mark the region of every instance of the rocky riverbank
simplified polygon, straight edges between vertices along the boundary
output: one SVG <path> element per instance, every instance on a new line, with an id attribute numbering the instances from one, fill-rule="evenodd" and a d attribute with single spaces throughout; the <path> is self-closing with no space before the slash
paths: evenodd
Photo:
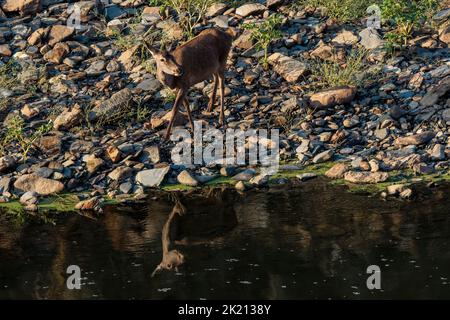
<path id="1" fill-rule="evenodd" d="M 146 188 L 180 189 L 225 183 L 241 190 L 251 187 L 287 183 L 290 177 L 300 182 L 324 174 L 338 183 L 373 185 L 386 193 L 409 197 L 412 191 L 404 184 L 419 179 L 431 182 L 448 179 L 450 158 L 450 53 L 450 10 L 447 3 L 436 9 L 426 27 L 415 30 L 405 47 L 394 52 L 387 51 L 386 36 L 393 28 L 383 23 L 380 29 L 368 28 L 366 18 L 343 22 L 330 18 L 325 10 L 289 1 L 214 3 L 191 30 L 186 30 L 176 10 L 161 6 L 151 6 L 144 1 L 117 1 L 105 6 L 92 1 L 67 3 L 57 0 L 3 0 L 0 4 L 0 120 L 3 124 L 0 130 L 0 202 L 11 203 L 18 200 L 30 210 L 36 210 L 43 197 L 65 193 L 77 194 L 78 209 L 99 208 L 103 198 L 117 200 L 144 197 Z M 236 35 L 226 74 L 225 98 L 227 127 L 238 129 L 276 128 L 280 130 L 280 157 L 284 164 L 279 174 L 271 177 L 260 176 L 257 167 L 181 166 L 172 164 L 170 154 L 173 144 L 162 139 L 173 101 L 173 93 L 156 81 L 154 63 L 142 43 L 144 39 L 156 46 L 182 43 L 193 33 L 212 26 L 232 28 Z M 201 119 L 204 128 L 213 127 L 219 116 L 205 113 L 211 83 L 203 82 L 191 89 L 190 101 L 195 119 Z M 262 23 L 274 14 L 279 16 L 278 35 L 267 48 L 267 60 L 263 48 L 256 43 L 255 30 L 243 26 Z M 177 125 L 188 128 L 186 116 L 177 118 Z M 73 16 L 74 11 L 80 13 L 79 19 Z"/>

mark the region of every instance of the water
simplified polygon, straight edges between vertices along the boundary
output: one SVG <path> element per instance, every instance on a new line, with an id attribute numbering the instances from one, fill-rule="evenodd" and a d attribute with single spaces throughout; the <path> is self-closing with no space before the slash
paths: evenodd
<path id="1" fill-rule="evenodd" d="M 118 299 L 216 299 L 220 298 L 249 299 L 277 299 L 450 298 L 450 202 L 448 185 L 420 191 L 420 196 L 413 201 L 387 200 L 350 193 L 341 186 L 333 186 L 317 180 L 292 188 L 277 188 L 260 191 L 252 191 L 242 195 L 230 190 L 223 192 L 217 190 L 207 195 L 181 195 L 177 198 L 160 193 L 154 194 L 144 203 L 132 206 L 108 207 L 101 216 L 72 214 L 54 215 L 54 225 L 36 218 L 19 225 L 10 215 L 0 214 L 0 299 L 70 299 L 74 298 L 89 299 L 113 298 Z M 162 229 L 166 223 L 170 249 L 176 248 L 185 260 L 178 270 L 164 270 L 151 277 L 152 272 L 162 259 Z M 80 290 L 68 290 L 66 286 L 66 268 L 70 265 L 79 265 L 82 273 L 82 286 Z M 366 286 L 366 267 L 377 264 L 381 270 L 381 290 L 369 290 Z M 177 214 L 167 223 L 176 201 L 185 206 L 187 212 L 181 216 Z"/>

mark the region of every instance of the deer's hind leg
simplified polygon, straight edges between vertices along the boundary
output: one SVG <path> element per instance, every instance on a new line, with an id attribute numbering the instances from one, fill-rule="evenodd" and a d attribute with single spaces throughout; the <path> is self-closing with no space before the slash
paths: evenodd
<path id="1" fill-rule="evenodd" d="M 225 79 L 224 72 L 221 72 L 218 77 L 219 78 L 220 94 L 220 107 L 221 107 L 220 111 L 219 124 L 220 126 L 224 126 L 224 93 L 225 85 L 224 83 Z"/>
<path id="2" fill-rule="evenodd" d="M 218 83 L 218 78 L 219 78 L 217 74 L 213 74 L 213 91 L 212 91 L 208 105 L 207 111 L 210 112 L 212 111 L 213 107 L 215 102 L 217 89 Z"/>
<path id="3" fill-rule="evenodd" d="M 194 131 L 194 125 L 191 113 L 191 110 L 189 104 L 188 99 L 185 97 L 183 101 L 183 104 L 186 110 L 190 124 L 191 130 Z"/>

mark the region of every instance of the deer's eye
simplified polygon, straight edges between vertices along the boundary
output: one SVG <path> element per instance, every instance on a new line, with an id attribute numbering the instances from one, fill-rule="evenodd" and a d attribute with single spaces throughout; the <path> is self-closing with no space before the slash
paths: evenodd
<path id="1" fill-rule="evenodd" d="M 165 58 L 161 58 L 160 61 L 162 62 L 166 62 L 166 59 Z"/>

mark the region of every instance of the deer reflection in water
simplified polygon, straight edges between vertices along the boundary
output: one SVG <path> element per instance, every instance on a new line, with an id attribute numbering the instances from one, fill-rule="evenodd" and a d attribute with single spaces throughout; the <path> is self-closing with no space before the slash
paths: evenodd
<path id="1" fill-rule="evenodd" d="M 178 273 L 178 267 L 185 263 L 185 255 L 176 249 L 171 249 L 172 244 L 181 245 L 195 245 L 213 242 L 223 238 L 227 232 L 234 228 L 237 224 L 237 217 L 233 206 L 230 206 L 230 202 L 224 199 L 228 193 L 222 190 L 210 189 L 206 197 L 203 196 L 195 197 L 191 195 L 183 202 L 181 194 L 173 194 L 174 206 L 167 219 L 162 229 L 162 234 L 161 238 L 162 246 L 162 259 L 151 275 L 153 277 L 159 272 L 163 270 L 170 270 L 175 269 Z"/>

